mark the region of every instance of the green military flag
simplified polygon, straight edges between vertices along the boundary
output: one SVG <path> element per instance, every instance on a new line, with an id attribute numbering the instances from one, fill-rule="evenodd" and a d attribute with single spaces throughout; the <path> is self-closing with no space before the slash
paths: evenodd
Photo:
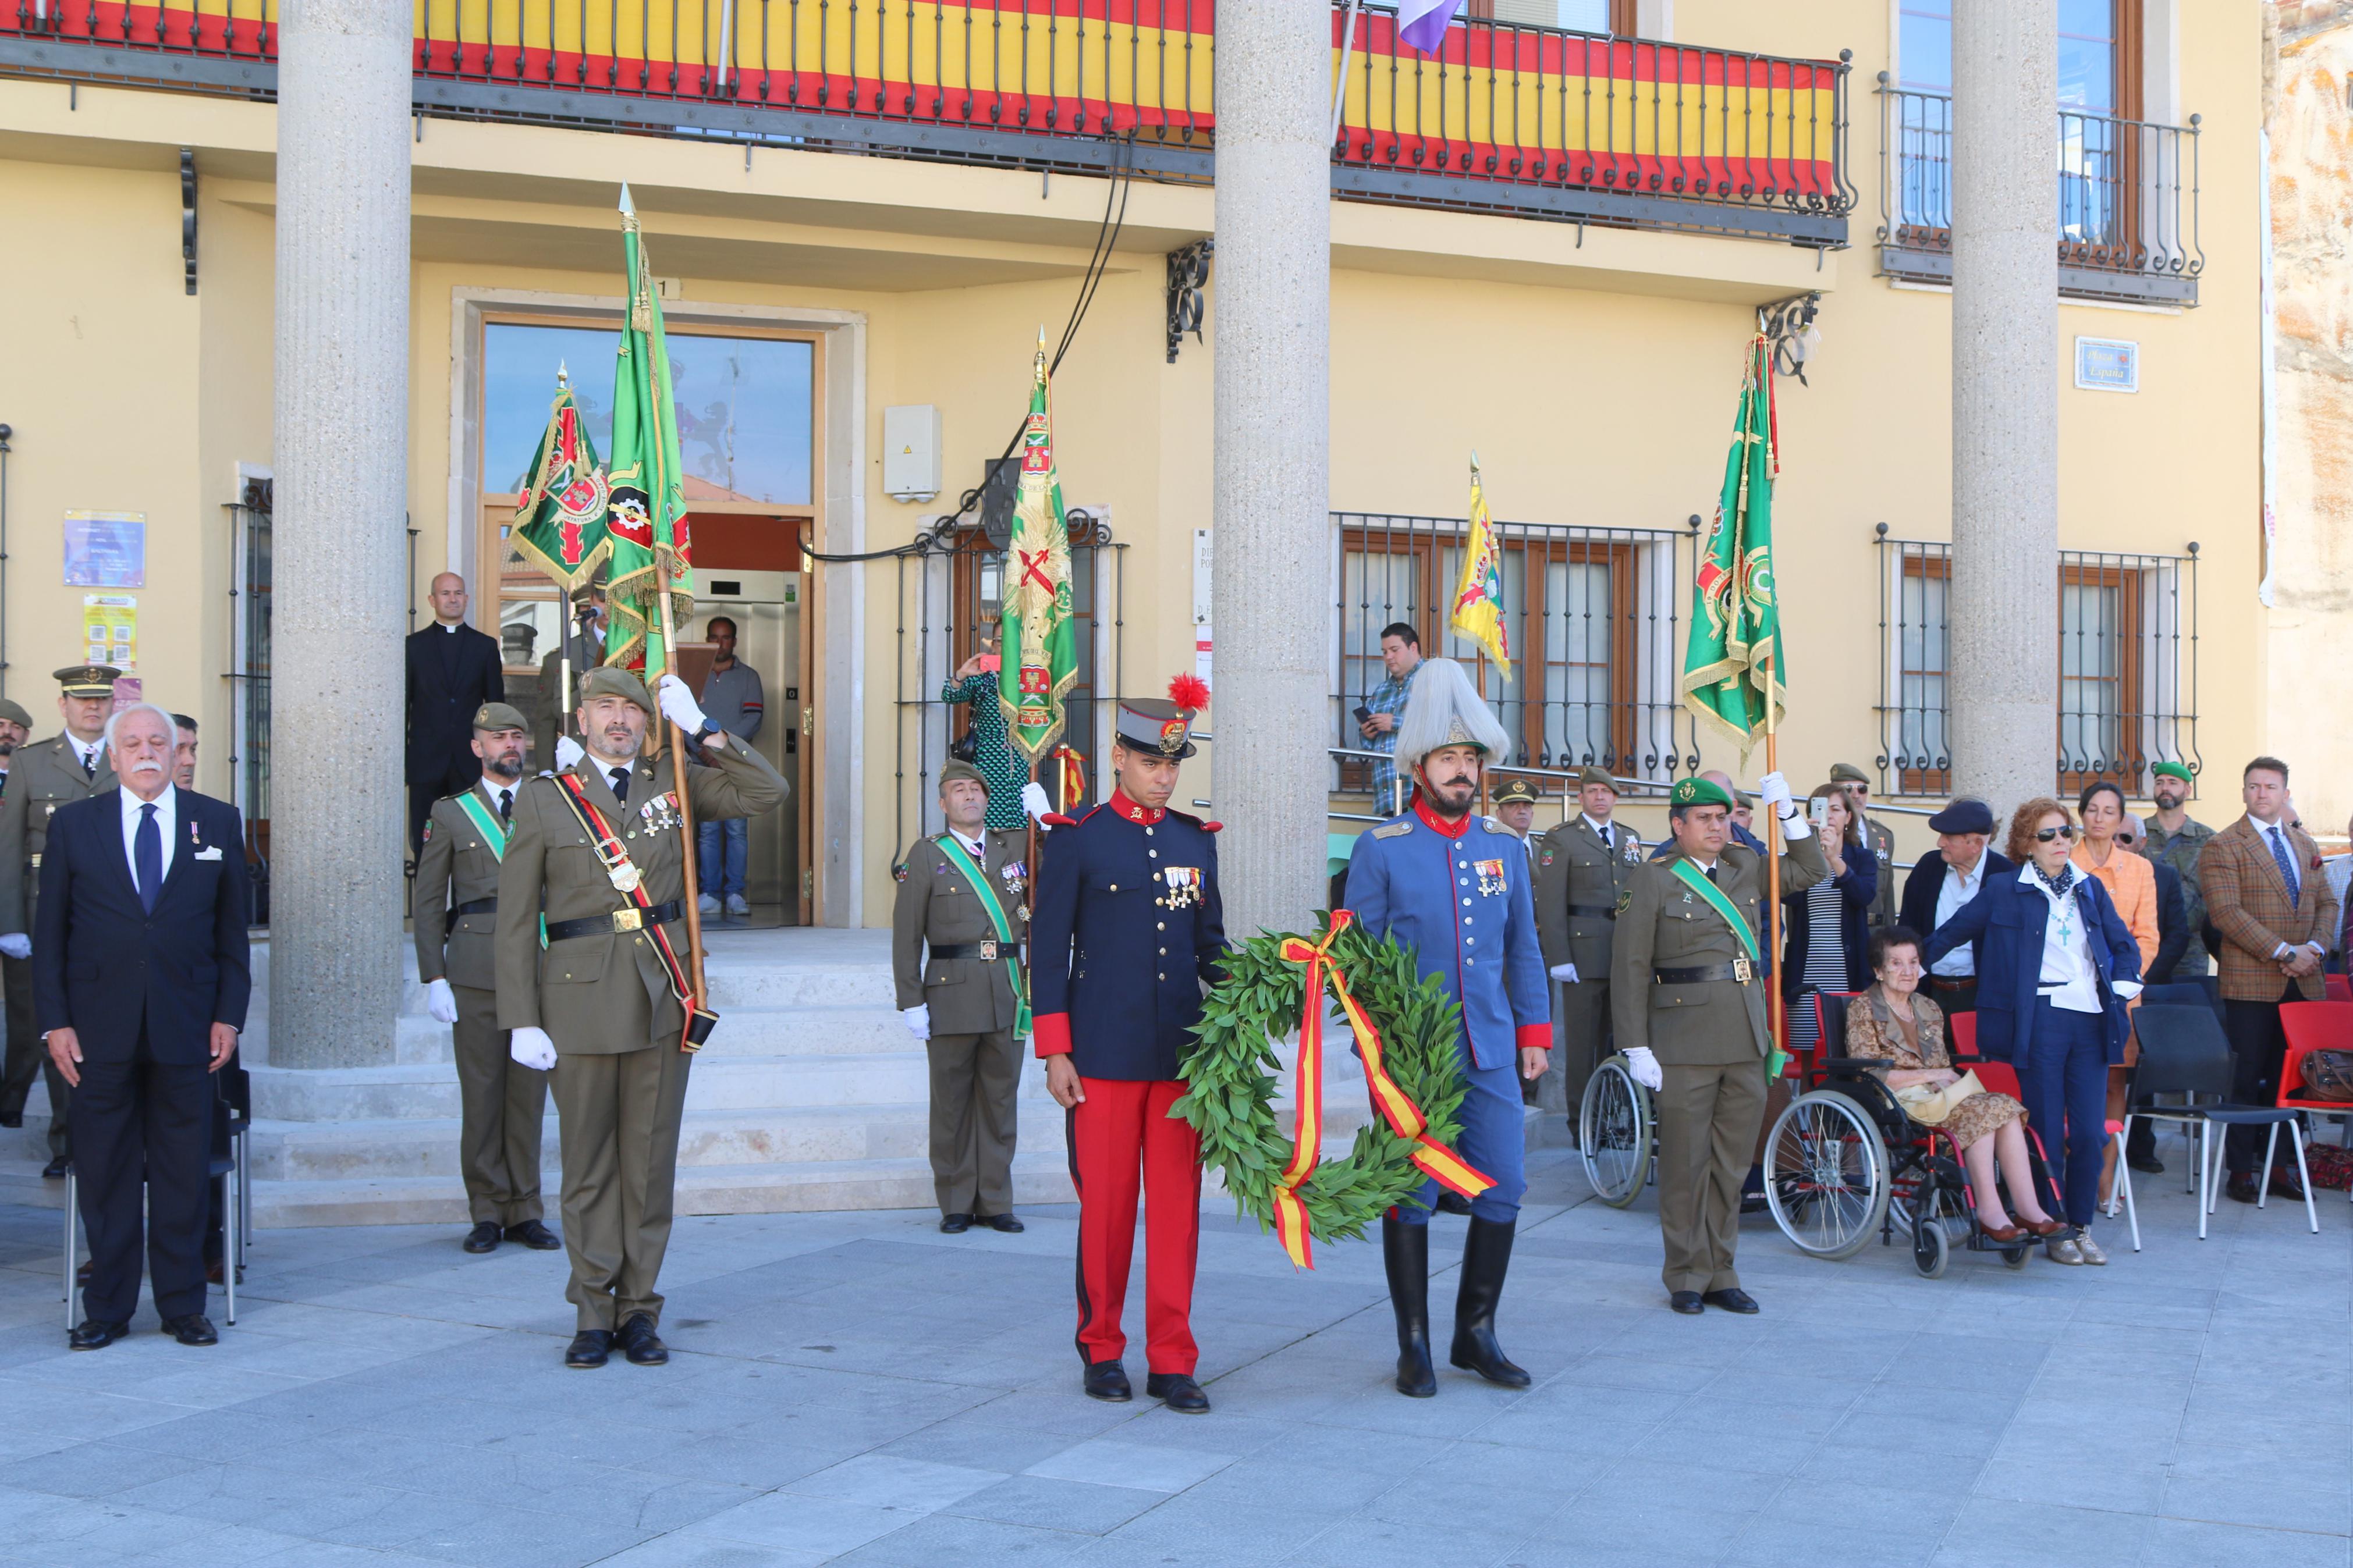
<path id="1" fill-rule="evenodd" d="M 612 550 L 607 523 L 608 482 L 580 416 L 565 371 L 559 368 L 556 392 L 541 441 L 522 486 L 510 538 L 517 553 L 568 593 L 590 583 Z"/>
<path id="2" fill-rule="evenodd" d="M 615 376 L 609 522 L 611 558 L 608 584 L 607 662 L 641 669 L 649 685 L 673 662 L 664 638 L 660 595 L 669 593 L 673 622 L 690 620 L 693 613 L 691 547 L 683 498 L 681 446 L 662 312 L 627 185 L 623 186 L 620 204 L 630 302 L 621 335 Z"/>
<path id="3" fill-rule="evenodd" d="M 1749 346 L 1736 425 L 1718 508 L 1698 555 L 1691 629 L 1682 683 L 1685 704 L 1709 727 L 1738 741 L 1745 754 L 1760 733 L 1770 733 L 1786 715 L 1786 688 L 1771 535 L 1772 489 L 1778 466 L 1770 347 L 1760 334 Z"/>
<path id="4" fill-rule="evenodd" d="M 1050 376 L 1042 333 L 1034 363 L 1030 408 L 1022 434 L 1022 457 L 1014 519 L 1004 571 L 999 700 L 1010 738 L 1032 767 L 1055 742 L 1064 728 L 1064 698 L 1077 676 L 1068 526 L 1052 448 Z"/>

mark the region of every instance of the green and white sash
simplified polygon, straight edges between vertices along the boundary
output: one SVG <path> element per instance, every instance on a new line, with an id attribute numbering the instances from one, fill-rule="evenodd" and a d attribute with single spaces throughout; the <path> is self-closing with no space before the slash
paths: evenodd
<path id="1" fill-rule="evenodd" d="M 461 810 L 483 836 L 486 844 L 496 859 L 502 861 L 504 848 L 510 831 L 476 789 L 470 788 L 456 798 Z"/>
<path id="2" fill-rule="evenodd" d="M 977 895 L 995 929 L 1002 961 L 1007 963 L 1017 1007 L 1014 1032 L 1017 1037 L 1028 1038 L 1032 1031 L 1032 1015 L 1024 966 L 1013 951 L 1014 935 L 1011 923 L 986 874 L 952 834 L 944 834 L 934 839 L 952 864 L 958 868 Z"/>
<path id="3" fill-rule="evenodd" d="M 1728 924 L 1753 971 L 1762 977 L 1760 955 L 1754 932 L 1748 921 L 1715 882 L 1687 858 L 1678 856 L 1673 859 L 1672 873 L 1714 910 Z M 1777 1041 L 1767 1054 L 1767 1079 L 1779 1077 L 1788 1058 Z"/>

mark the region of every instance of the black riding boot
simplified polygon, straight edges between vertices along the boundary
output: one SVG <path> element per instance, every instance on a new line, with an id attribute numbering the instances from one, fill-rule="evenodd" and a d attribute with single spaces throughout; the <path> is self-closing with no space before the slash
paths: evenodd
<path id="1" fill-rule="evenodd" d="M 1397 1323 L 1399 1350 L 1396 1384 L 1399 1393 L 1414 1397 L 1431 1397 L 1437 1392 L 1431 1356 L 1428 1300 L 1428 1226 L 1408 1225 L 1392 1215 L 1384 1215 L 1382 1231 L 1386 1272 Z"/>
<path id="2" fill-rule="evenodd" d="M 1506 1359 L 1494 1333 L 1494 1316 L 1508 1267 L 1516 1226 L 1473 1217 L 1470 1223 L 1455 1313 L 1455 1328 L 1451 1357 L 1453 1366 L 1472 1371 L 1490 1382 L 1511 1387 L 1529 1387 L 1531 1374 Z"/>

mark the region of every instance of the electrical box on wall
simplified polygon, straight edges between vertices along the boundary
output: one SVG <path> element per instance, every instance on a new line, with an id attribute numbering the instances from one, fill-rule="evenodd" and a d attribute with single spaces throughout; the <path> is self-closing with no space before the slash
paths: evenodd
<path id="1" fill-rule="evenodd" d="M 940 492 L 942 482 L 942 414 L 937 405 L 887 406 L 883 412 L 883 489 L 894 500 L 909 502 L 929 500 Z"/>

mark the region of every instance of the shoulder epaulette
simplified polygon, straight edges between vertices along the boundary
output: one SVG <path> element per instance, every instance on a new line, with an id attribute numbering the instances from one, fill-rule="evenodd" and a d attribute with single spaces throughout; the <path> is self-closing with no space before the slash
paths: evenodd
<path id="1" fill-rule="evenodd" d="M 1166 815 L 1213 834 L 1222 829 L 1222 823 L 1204 819 L 1173 808 L 1164 808 Z"/>
<path id="2" fill-rule="evenodd" d="M 1410 820 L 1399 819 L 1383 825 L 1371 830 L 1372 837 L 1380 839 L 1400 837 L 1409 834 L 1411 830 Z"/>
<path id="3" fill-rule="evenodd" d="M 1513 834 L 1513 830 L 1506 825 L 1493 817 L 1482 817 L 1482 822 L 1486 831 L 1492 834 Z"/>

